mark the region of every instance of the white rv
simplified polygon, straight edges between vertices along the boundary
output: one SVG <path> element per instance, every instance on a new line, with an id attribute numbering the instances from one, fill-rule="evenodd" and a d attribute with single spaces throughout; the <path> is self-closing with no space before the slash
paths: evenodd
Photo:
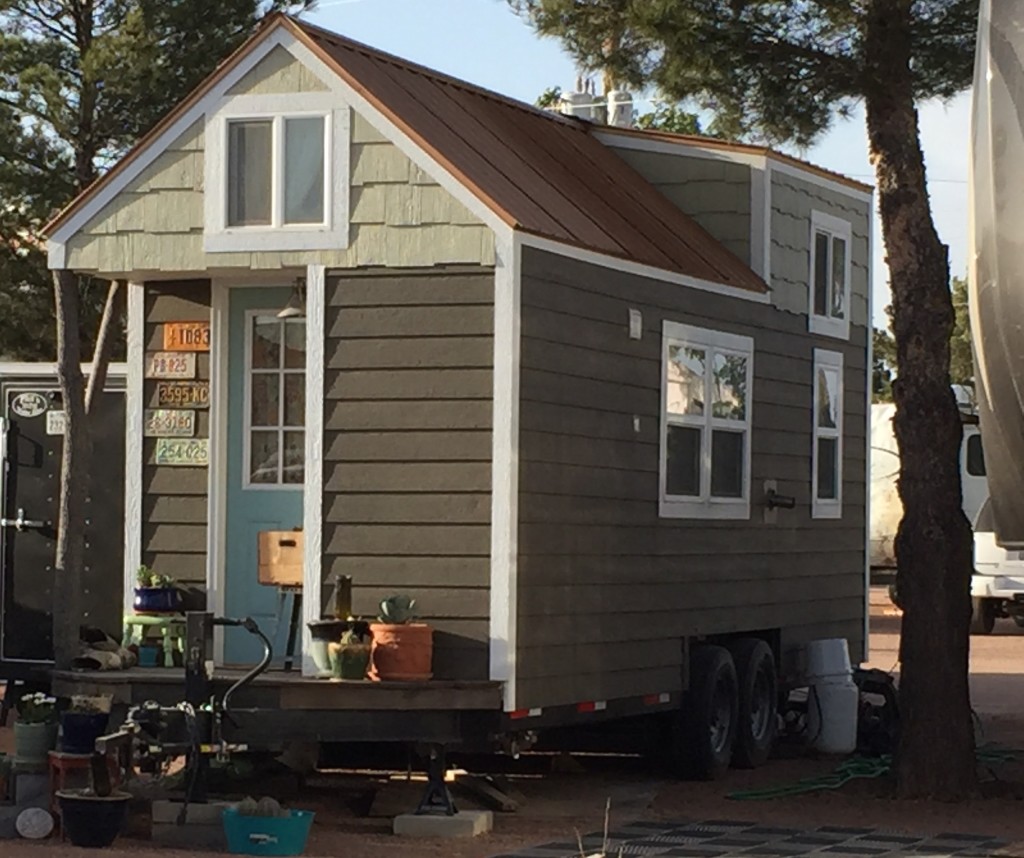
<path id="1" fill-rule="evenodd" d="M 997 618 L 1008 617 L 1024 628 L 1024 551 L 1006 551 L 996 543 L 981 436 L 976 415 L 965 412 L 960 460 L 964 511 L 974 530 L 974 573 L 972 577 L 973 614 L 971 630 L 973 634 L 990 634 Z M 872 405 L 871 446 L 871 564 L 873 570 L 895 569 L 894 539 L 903 512 L 897 489 L 899 459 L 892 424 L 895 407 L 889 403 Z"/>

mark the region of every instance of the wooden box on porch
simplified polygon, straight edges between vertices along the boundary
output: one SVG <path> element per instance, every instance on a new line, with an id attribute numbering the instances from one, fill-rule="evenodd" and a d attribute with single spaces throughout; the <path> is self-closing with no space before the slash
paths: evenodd
<path id="1" fill-rule="evenodd" d="M 281 587 L 301 587 L 303 583 L 303 568 L 304 536 L 301 531 L 261 531 L 258 535 L 258 579 L 260 584 Z"/>

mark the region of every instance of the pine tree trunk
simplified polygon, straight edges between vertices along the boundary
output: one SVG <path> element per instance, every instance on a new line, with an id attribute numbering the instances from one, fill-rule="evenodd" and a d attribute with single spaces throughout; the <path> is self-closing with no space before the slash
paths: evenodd
<path id="1" fill-rule="evenodd" d="M 868 16 L 865 43 L 868 79 L 886 83 L 867 92 L 866 107 L 870 153 L 876 170 L 880 214 L 891 279 L 898 374 L 893 390 L 896 412 L 894 426 L 901 464 L 898 488 L 905 512 L 896 536 L 897 582 L 904 610 L 900 647 L 900 703 L 903 728 L 896 756 L 897 790 L 902 797 L 960 800 L 976 793 L 977 781 L 968 680 L 972 532 L 963 511 L 958 457 L 963 429 L 950 382 L 950 336 L 954 322 L 946 247 L 940 242 L 931 217 L 910 68 L 910 0 L 873 0 Z"/>
<path id="2" fill-rule="evenodd" d="M 82 577 L 85 553 L 85 527 L 92 440 L 85 409 L 85 386 L 82 372 L 79 327 L 80 294 L 77 275 L 69 271 L 54 272 L 54 285 L 57 321 L 57 373 L 62 395 L 65 415 L 64 445 L 61 473 L 61 488 L 55 566 L 53 625 L 55 665 L 57 669 L 69 669 L 78 652 L 80 634 Z"/>

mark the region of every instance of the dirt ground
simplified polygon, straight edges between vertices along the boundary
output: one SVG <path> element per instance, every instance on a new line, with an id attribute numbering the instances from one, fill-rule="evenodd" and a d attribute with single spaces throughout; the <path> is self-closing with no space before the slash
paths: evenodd
<path id="1" fill-rule="evenodd" d="M 571 773 L 521 774 L 513 779 L 526 801 L 515 814 L 496 814 L 493 834 L 471 841 L 398 841 L 389 834 L 390 816 L 414 806 L 422 786 L 396 779 L 378 797 L 370 817 L 357 817 L 349 807 L 359 780 L 350 777 L 319 780 L 293 805 L 318 811 L 306 854 L 312 856 L 359 855 L 363 858 L 386 858 L 397 854 L 411 858 L 480 858 L 554 840 L 574 840 L 574 828 L 586 833 L 601 828 L 606 800 L 611 799 L 613 825 L 635 819 L 733 819 L 784 826 L 857 825 L 920 833 L 959 832 L 991 835 L 1016 843 L 1005 854 L 1024 857 L 1024 632 L 1011 621 L 1000 620 L 992 637 L 972 639 L 972 691 L 974 707 L 981 719 L 983 739 L 1021 750 L 1020 761 L 1003 765 L 992 773 L 1002 782 L 1001 796 L 958 805 L 900 802 L 885 798 L 878 782 L 857 781 L 840 790 L 769 801 L 734 801 L 725 797 L 732 791 L 782 785 L 833 771 L 835 761 L 803 759 L 774 761 L 756 772 L 732 771 L 725 780 L 710 784 L 673 781 L 644 769 L 636 760 L 575 758 L 580 770 Z M 896 664 L 899 618 L 880 587 L 872 593 L 871 666 L 891 670 Z M 114 858 L 172 858 L 195 854 L 153 847 L 149 842 L 123 839 L 105 854 Z M 2 846 L 3 858 L 54 858 L 76 851 L 65 844 L 14 842 Z M 0 730 L 0 750 L 10 743 L 10 730 Z"/>

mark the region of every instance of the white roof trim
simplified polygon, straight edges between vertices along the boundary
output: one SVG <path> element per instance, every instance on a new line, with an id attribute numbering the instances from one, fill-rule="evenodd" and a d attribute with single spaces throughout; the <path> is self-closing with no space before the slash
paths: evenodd
<path id="1" fill-rule="evenodd" d="M 521 246 L 530 247 L 625 273 L 667 282 L 742 300 L 765 304 L 771 303 L 770 292 L 754 292 L 741 287 L 722 284 L 662 269 L 654 266 L 623 259 L 610 255 L 565 244 L 549 239 L 526 233 L 521 233 Z"/>
<path id="2" fill-rule="evenodd" d="M 777 156 L 724 149 L 713 146 L 703 146 L 697 143 L 680 141 L 676 142 L 660 138 L 644 139 L 637 136 L 598 131 L 594 135 L 608 147 L 725 161 L 763 169 L 769 161 L 771 170 L 786 174 L 844 196 L 864 202 L 873 202 L 873 192 L 860 190 L 824 176 L 812 169 L 799 167 Z"/>
<path id="3" fill-rule="evenodd" d="M 47 242 L 49 269 L 60 269 L 66 265 L 66 243 L 147 168 L 167 147 L 204 116 L 217 111 L 228 91 L 276 47 L 282 47 L 317 76 L 339 99 L 338 107 L 349 106 L 356 110 L 380 132 L 386 136 L 408 157 L 499 236 L 510 231 L 510 227 L 460 181 L 366 99 L 346 83 L 340 76 L 283 26 L 279 25 L 251 47 L 248 53 L 198 101 L 144 148 L 126 167 L 59 226 Z"/>

